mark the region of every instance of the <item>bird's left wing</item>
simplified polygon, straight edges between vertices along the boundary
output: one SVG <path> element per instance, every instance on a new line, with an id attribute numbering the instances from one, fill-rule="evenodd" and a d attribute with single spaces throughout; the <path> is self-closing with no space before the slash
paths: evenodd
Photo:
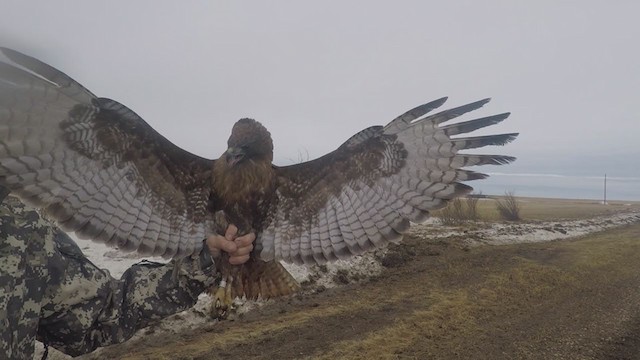
<path id="1" fill-rule="evenodd" d="M 213 225 L 207 208 L 211 190 L 211 172 L 213 162 L 180 149 L 158 133 L 130 109 L 110 99 L 98 98 L 65 74 L 35 59 L 8 49 L 0 48 L 9 61 L 0 61 L 0 184 L 8 187 L 26 202 L 43 209 L 67 231 L 75 231 L 79 236 L 147 254 L 179 257 L 199 251 L 203 240 Z"/>
<path id="2" fill-rule="evenodd" d="M 428 116 L 424 115 L 446 102 L 443 98 L 412 109 L 385 126 L 377 126 L 366 129 L 355 135 L 334 151 L 318 159 L 295 165 L 276 168 L 278 179 L 276 194 L 257 240 L 255 250 L 263 260 L 275 259 L 298 263 L 315 264 L 348 257 L 401 238 L 411 222 L 423 222 L 431 210 L 443 208 L 450 199 L 469 193 L 473 189 L 459 181 L 485 178 L 485 174 L 462 169 L 467 166 L 490 164 L 506 164 L 516 159 L 510 156 L 462 154 L 458 151 L 489 145 L 502 145 L 514 139 L 518 134 L 507 134 L 472 137 L 452 137 L 500 122 L 508 117 L 508 113 L 442 126 L 444 122 L 485 105 L 487 99 Z"/>

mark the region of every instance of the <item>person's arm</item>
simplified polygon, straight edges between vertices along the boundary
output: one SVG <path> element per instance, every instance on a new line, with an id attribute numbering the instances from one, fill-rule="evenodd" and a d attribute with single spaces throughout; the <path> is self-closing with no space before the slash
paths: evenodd
<path id="1" fill-rule="evenodd" d="M 0 359 L 26 359 L 31 360 L 33 356 L 35 340 L 43 298 L 49 283 L 49 272 L 47 266 L 48 258 L 54 254 L 54 230 L 49 223 L 40 218 L 36 211 L 25 207 L 16 197 L 6 196 L 0 205 Z M 6 188 L 0 187 L 0 193 L 6 194 Z"/>
<path id="2" fill-rule="evenodd" d="M 71 355 L 77 355 L 91 351 L 98 347 L 125 341 L 137 330 L 158 319 L 193 306 L 198 296 L 212 280 L 215 270 L 209 252 L 218 253 L 220 249 L 229 253 L 230 262 L 237 264 L 247 261 L 255 236 L 251 234 L 236 238 L 237 228 L 230 226 L 225 236 L 212 236 L 208 238 L 202 252 L 196 257 L 184 259 L 180 265 L 172 264 L 142 263 L 134 265 L 117 281 L 107 271 L 99 269 L 84 256 L 78 247 L 67 235 L 39 216 L 37 212 L 24 206 L 17 198 L 10 196 L 0 200 L 0 359 L 32 359 L 36 337 Z M 0 195 L 6 195 L 6 188 L 0 187 Z"/>
<path id="3" fill-rule="evenodd" d="M 197 302 L 198 296 L 214 281 L 215 267 L 210 252 L 215 252 L 219 249 L 230 252 L 232 261 L 243 263 L 252 248 L 253 234 L 236 238 L 237 228 L 230 226 L 225 236 L 212 236 L 207 239 L 200 254 L 167 264 L 144 262 L 134 265 L 124 273 L 120 280 L 115 280 L 105 271 L 98 268 L 84 257 L 75 243 L 61 232 L 55 237 L 61 258 L 52 260 L 50 269 L 65 271 L 59 288 L 50 299 L 49 303 L 43 304 L 38 336 L 40 340 L 70 355 L 78 355 L 92 351 L 96 348 L 122 342 L 129 338 L 138 330 L 165 317 L 192 307 Z"/>
<path id="4" fill-rule="evenodd" d="M 38 339 L 43 342 L 65 353 L 74 356 L 90 352 L 99 347 L 122 342 L 129 338 L 138 330 L 146 326 L 151 322 L 191 307 L 196 303 L 198 296 L 215 277 L 215 267 L 207 251 L 202 251 L 199 257 L 183 259 L 179 265 L 174 263 L 165 264 L 146 262 L 135 264 L 124 273 L 120 280 L 113 279 L 108 272 L 97 267 L 82 254 L 75 243 L 64 233 L 58 233 L 56 237 L 57 254 L 49 260 L 49 272 L 57 286 L 49 288 L 51 292 L 43 299 L 40 323 L 38 329 Z"/>

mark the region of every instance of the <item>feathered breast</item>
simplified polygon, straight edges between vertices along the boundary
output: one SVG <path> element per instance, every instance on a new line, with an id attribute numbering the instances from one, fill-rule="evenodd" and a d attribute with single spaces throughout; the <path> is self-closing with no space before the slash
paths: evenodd
<path id="1" fill-rule="evenodd" d="M 213 175 L 213 186 L 220 202 L 219 206 L 226 214 L 229 219 L 233 222 L 244 220 L 254 224 L 263 216 L 269 202 L 274 193 L 275 181 L 275 174 L 271 164 L 265 161 L 250 161 L 240 166 L 229 166 L 225 161 L 217 161 L 214 166 Z"/>

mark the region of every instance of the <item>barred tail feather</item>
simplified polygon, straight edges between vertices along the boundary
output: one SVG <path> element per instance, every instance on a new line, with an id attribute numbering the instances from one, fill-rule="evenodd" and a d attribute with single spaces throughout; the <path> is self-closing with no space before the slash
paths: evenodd
<path id="1" fill-rule="evenodd" d="M 283 296 L 290 295 L 298 291 L 300 286 L 290 273 L 277 261 L 269 261 L 267 262 L 255 259 L 251 259 L 246 263 L 232 269 L 233 279 L 232 297 L 241 297 L 246 296 L 247 299 L 254 300 L 259 298 L 266 299 Z"/>

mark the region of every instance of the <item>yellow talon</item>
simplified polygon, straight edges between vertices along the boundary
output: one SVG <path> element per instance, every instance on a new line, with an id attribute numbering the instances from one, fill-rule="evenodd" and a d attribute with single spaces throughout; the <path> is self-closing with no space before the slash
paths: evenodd
<path id="1" fill-rule="evenodd" d="M 209 292 L 213 299 L 212 305 L 210 309 L 210 315 L 211 317 L 219 320 L 226 319 L 230 311 L 233 310 L 233 299 L 231 295 L 231 284 L 227 283 L 223 278 L 218 286 L 215 291 Z"/>

